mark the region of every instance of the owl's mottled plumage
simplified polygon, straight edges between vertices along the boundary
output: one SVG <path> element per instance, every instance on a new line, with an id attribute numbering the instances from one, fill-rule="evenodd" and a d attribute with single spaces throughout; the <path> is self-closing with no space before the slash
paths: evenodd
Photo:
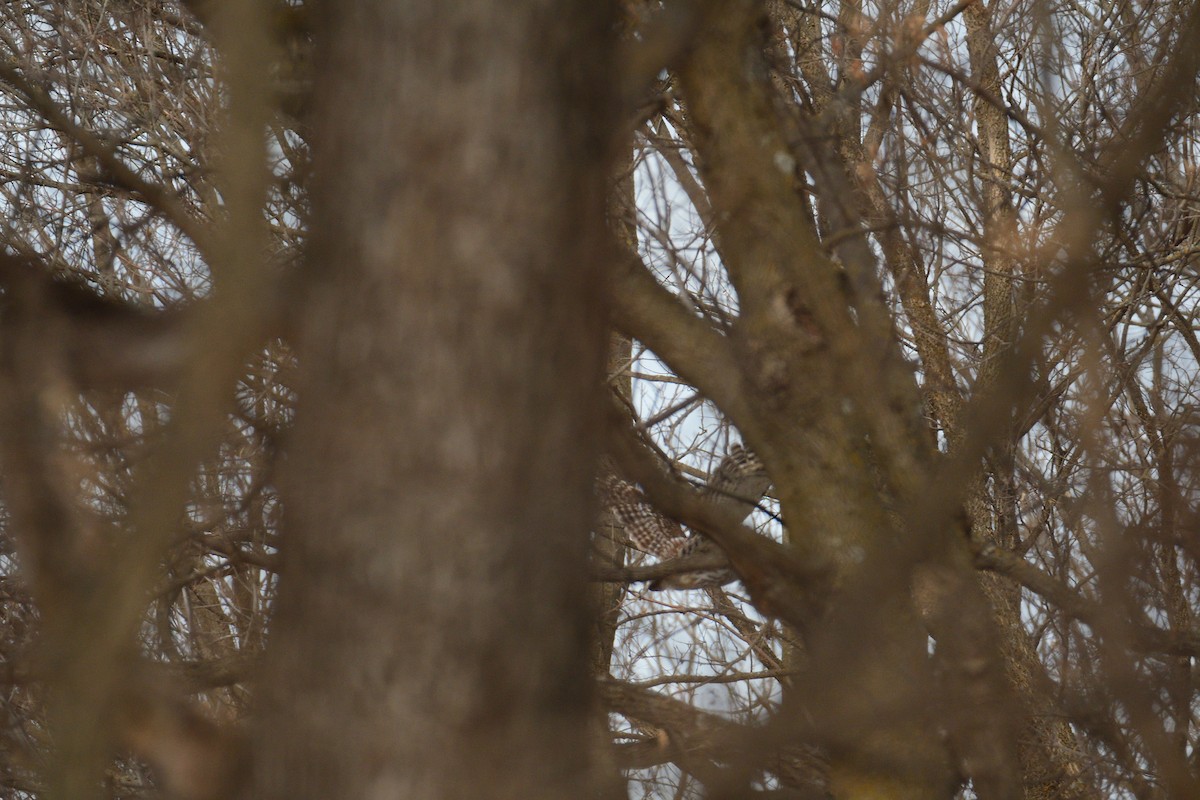
<path id="1" fill-rule="evenodd" d="M 714 470 L 702 494 L 714 503 L 736 510 L 743 510 L 743 518 L 751 513 L 772 483 L 757 455 L 738 444 L 734 444 Z"/>
<path id="2" fill-rule="evenodd" d="M 630 545 L 665 562 L 702 554 L 719 553 L 719 548 L 705 536 L 694 533 L 689 537 L 677 522 L 662 514 L 653 507 L 639 488 L 609 473 L 599 483 L 602 502 L 624 528 Z M 770 480 L 757 456 L 736 443 L 714 470 L 702 494 L 706 500 L 749 515 L 770 484 Z M 737 576 L 730 568 L 721 568 L 684 571 L 650 583 L 650 589 L 685 588 L 701 588 L 731 583 Z"/>
<path id="3" fill-rule="evenodd" d="M 634 548 L 663 559 L 678 557 L 689 541 L 680 524 L 655 510 L 640 489 L 615 475 L 610 474 L 603 477 L 600 483 L 602 501 L 625 531 L 628 541 Z"/>

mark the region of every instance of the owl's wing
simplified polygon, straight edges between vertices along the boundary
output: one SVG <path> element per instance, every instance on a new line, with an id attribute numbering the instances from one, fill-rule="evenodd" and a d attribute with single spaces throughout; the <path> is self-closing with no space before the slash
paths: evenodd
<path id="1" fill-rule="evenodd" d="M 608 473 L 598 483 L 602 502 L 624 528 L 631 545 L 666 562 L 694 555 L 717 552 L 716 546 L 702 534 L 687 536 L 679 524 L 656 510 L 638 487 Z M 749 515 L 772 483 L 757 455 L 735 443 L 714 470 L 702 494 L 706 501 L 726 507 L 745 516 Z M 651 589 L 674 588 L 698 588 L 723 585 L 736 579 L 736 574 L 726 567 L 702 570 L 685 570 L 649 584 Z"/>
<path id="2" fill-rule="evenodd" d="M 710 476 L 709 482 L 702 492 L 704 497 L 715 504 L 740 512 L 743 519 L 751 513 L 764 494 L 770 487 L 771 481 L 761 461 L 757 455 L 738 444 L 734 444 Z"/>
<path id="3" fill-rule="evenodd" d="M 637 549 L 662 559 L 676 558 L 689 540 L 678 523 L 657 511 L 637 487 L 609 473 L 600 480 L 599 487 L 602 502 L 624 528 L 630 544 Z"/>

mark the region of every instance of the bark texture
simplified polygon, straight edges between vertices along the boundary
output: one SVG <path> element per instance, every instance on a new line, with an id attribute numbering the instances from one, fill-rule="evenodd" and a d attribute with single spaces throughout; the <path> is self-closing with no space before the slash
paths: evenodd
<path id="1" fill-rule="evenodd" d="M 313 289 L 303 324 L 301 359 L 306 372 L 292 455 L 287 556 L 256 771 L 256 797 L 561 797 L 586 795 L 589 695 L 586 557 L 595 433 L 590 418 L 604 359 L 604 330 L 597 258 L 602 254 L 605 103 L 600 89 L 610 27 L 590 2 L 395 2 L 360 0 L 329 9 L 318 75 Z"/>

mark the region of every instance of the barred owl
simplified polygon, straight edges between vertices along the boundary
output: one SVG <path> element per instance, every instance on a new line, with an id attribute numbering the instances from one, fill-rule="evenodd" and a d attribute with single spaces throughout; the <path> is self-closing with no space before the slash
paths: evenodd
<path id="1" fill-rule="evenodd" d="M 630 545 L 665 562 L 696 555 L 720 553 L 719 549 L 706 537 L 697 533 L 688 536 L 678 523 L 657 511 L 637 487 L 609 473 L 601 479 L 599 487 L 602 501 L 625 530 Z M 701 495 L 708 501 L 742 513 L 743 518 L 749 514 L 770 485 L 770 480 L 757 456 L 736 443 L 713 472 Z M 685 571 L 651 582 L 650 589 L 687 588 L 701 588 L 725 585 L 736 579 L 736 574 L 726 566 L 710 569 Z"/>

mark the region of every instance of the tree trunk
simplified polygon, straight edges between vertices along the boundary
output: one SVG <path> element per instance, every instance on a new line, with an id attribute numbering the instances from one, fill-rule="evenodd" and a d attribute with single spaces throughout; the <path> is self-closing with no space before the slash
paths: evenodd
<path id="1" fill-rule="evenodd" d="M 253 791 L 255 797 L 580 797 L 588 778 L 590 693 L 588 663 L 587 540 L 596 425 L 593 410 L 605 355 L 601 285 L 606 101 L 601 90 L 611 26 L 592 3 L 359 0 L 326 5 L 318 84 L 311 297 L 304 316 L 300 357 L 305 374 L 290 465 L 285 568 L 271 655 L 262 678 L 264 701 Z"/>

